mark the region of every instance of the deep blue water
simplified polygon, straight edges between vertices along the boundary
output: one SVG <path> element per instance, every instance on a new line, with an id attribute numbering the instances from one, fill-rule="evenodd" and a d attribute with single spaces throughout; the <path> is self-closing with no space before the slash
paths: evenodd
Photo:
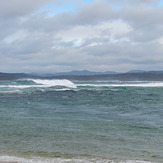
<path id="1" fill-rule="evenodd" d="M 141 82 L 120 82 L 116 81 L 110 82 L 72 82 L 65 80 L 24 80 L 14 81 L 0 81 L 0 161 L 16 161 L 20 163 L 35 162 L 70 162 L 125 163 L 163 163 L 163 83 Z"/>

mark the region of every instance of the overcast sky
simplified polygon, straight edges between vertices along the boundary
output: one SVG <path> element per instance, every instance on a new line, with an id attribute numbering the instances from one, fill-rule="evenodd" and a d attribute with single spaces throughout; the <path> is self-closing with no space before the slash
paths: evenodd
<path id="1" fill-rule="evenodd" d="M 0 72 L 30 72 L 47 73 L 62 72 L 74 70 L 107 71 L 125 72 L 131 70 L 163 70 L 163 1 L 155 0 L 0 0 Z"/>

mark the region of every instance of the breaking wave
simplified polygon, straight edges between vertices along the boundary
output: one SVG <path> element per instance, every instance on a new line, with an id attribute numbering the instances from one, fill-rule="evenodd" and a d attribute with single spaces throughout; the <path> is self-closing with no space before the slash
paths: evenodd
<path id="1" fill-rule="evenodd" d="M 5 82 L 0 83 L 0 85 L 1 89 L 2 87 L 17 88 L 23 88 L 38 87 L 52 87 L 59 86 L 71 88 L 76 88 L 76 85 L 72 82 L 69 80 L 64 79 L 60 80 L 59 79 L 55 80 L 51 80 L 39 79 L 25 79 L 23 80 L 9 81 L 5 83 Z"/>
<path id="2" fill-rule="evenodd" d="M 163 87 L 163 82 L 124 82 L 118 81 L 100 82 L 94 81 L 88 82 L 90 81 L 84 82 L 75 81 L 74 84 L 72 81 L 65 79 L 18 79 L 20 80 L 6 81 L 0 81 L 0 93 L 4 94 L 21 93 L 32 93 L 40 91 L 42 92 L 53 91 L 63 91 L 72 90 L 76 91 L 85 90 L 109 90 L 113 88 L 113 87 L 118 89 L 118 86 L 121 90 L 121 87 L 125 89 L 126 89 L 129 87 Z"/>
<path id="3" fill-rule="evenodd" d="M 33 81 L 38 85 L 44 85 L 49 87 L 54 86 L 64 86 L 65 87 L 76 88 L 76 85 L 72 82 L 69 80 L 65 79 L 59 80 L 60 79 L 56 80 L 46 80 L 36 79 L 32 79 L 32 81 Z"/>

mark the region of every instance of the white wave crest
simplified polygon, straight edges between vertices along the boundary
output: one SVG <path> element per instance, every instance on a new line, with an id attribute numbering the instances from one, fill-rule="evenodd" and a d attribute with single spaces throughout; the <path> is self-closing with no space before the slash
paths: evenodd
<path id="1" fill-rule="evenodd" d="M 0 162 L 15 163 L 157 163 L 155 162 L 144 161 L 132 160 L 120 161 L 116 161 L 105 159 L 91 158 L 93 159 L 89 158 L 91 159 L 85 158 L 73 158 L 69 159 L 59 158 L 20 158 L 12 156 L 0 156 Z"/>
<path id="2" fill-rule="evenodd" d="M 163 82 L 156 82 L 146 83 L 142 83 L 136 82 L 138 83 L 121 83 L 119 84 L 115 83 L 116 84 L 111 83 L 113 84 L 109 83 L 97 84 L 77 84 L 77 86 L 84 86 L 82 87 L 86 86 L 99 87 L 163 87 Z"/>
<path id="3" fill-rule="evenodd" d="M 53 80 L 41 79 L 29 79 L 35 82 L 36 84 L 40 85 L 44 85 L 49 87 L 54 86 L 63 86 L 72 88 L 76 88 L 76 85 L 72 82 L 70 80 L 64 79 L 60 80 L 60 79 Z"/>

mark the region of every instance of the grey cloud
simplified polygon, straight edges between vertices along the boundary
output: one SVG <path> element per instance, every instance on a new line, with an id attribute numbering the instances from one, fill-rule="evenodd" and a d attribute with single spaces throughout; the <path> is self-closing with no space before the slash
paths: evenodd
<path id="1" fill-rule="evenodd" d="M 44 72 L 67 71 L 77 69 L 87 69 L 97 71 L 115 70 L 116 71 L 125 71 L 139 67 L 146 70 L 154 69 L 156 65 L 160 68 L 163 60 L 163 45 L 158 41 L 163 34 L 163 21 L 162 16 L 157 15 L 163 15 L 163 11 L 161 7 L 155 8 L 150 8 L 146 6 L 153 4 L 158 2 L 154 0 L 134 1 L 136 0 L 122 0 L 121 2 L 129 5 L 124 5 L 122 9 L 118 10 L 114 10 L 111 6 L 111 0 L 96 1 L 93 3 L 88 4 L 73 12 L 58 13 L 50 16 L 45 13 L 33 13 L 42 5 L 48 1 L 42 0 L 30 1 L 14 0 L 8 5 L 8 1 L 2 0 L 0 3 L 0 19 L 3 20 L 0 24 L 1 31 L 0 32 L 1 39 L 0 44 L 0 49 L 1 63 L 0 67 L 1 71 L 7 71 L 12 70 L 16 72 L 21 67 L 23 71 L 30 72 L 35 71 L 40 72 Z M 81 38 L 81 33 L 77 33 L 75 38 L 67 39 L 64 37 L 67 30 L 72 30 L 70 34 L 77 31 L 76 27 L 82 27 L 83 33 L 87 33 L 90 29 L 103 23 L 112 23 L 118 20 L 120 20 L 131 27 L 131 31 L 120 34 L 116 34 L 116 31 L 111 31 L 108 24 L 104 29 L 100 27 L 93 30 L 100 30 L 100 32 L 97 31 L 94 35 L 86 35 L 82 38 L 82 43 L 78 45 L 74 45 L 77 37 Z M 59 31 L 63 33 L 63 35 L 58 35 Z"/>
<path id="2" fill-rule="evenodd" d="M 160 1 L 158 0 L 121 0 L 125 2 L 123 3 L 132 4 L 148 4 L 146 5 L 156 4 Z"/>
<path id="3" fill-rule="evenodd" d="M 6 37 L 12 34 L 19 29 L 19 20 L 17 19 L 13 19 L 9 20 L 0 20 L 1 21 L 0 24 L 0 30 L 1 28 L 0 33 L 1 40 Z"/>
<path id="4" fill-rule="evenodd" d="M 34 0 L 36 1 L 30 0 L 26 1 L 18 0 L 11 0 L 13 1 L 7 0 L 1 0 L 0 3 L 0 29 L 1 29 L 0 33 L 1 39 L 2 39 L 8 35 L 8 36 L 12 34 L 20 29 L 22 29 L 22 25 L 24 22 L 33 12 L 44 4 L 51 1 L 55 2 L 55 0 Z"/>
<path id="5" fill-rule="evenodd" d="M 163 19 L 161 15 L 163 15 L 163 11 L 161 7 L 156 9 L 157 8 L 147 8 L 143 6 L 144 7 L 134 8 L 136 7 L 130 8 L 126 8 L 121 11 L 122 19 L 126 22 L 127 22 L 132 26 L 133 30 L 130 34 L 130 38 L 131 38 L 138 41 L 151 41 L 159 38 L 163 33 L 162 29 L 163 27 Z"/>
<path id="6" fill-rule="evenodd" d="M 21 55 L 40 52 L 44 51 L 44 49 L 49 49 L 53 45 L 53 41 L 52 37 L 50 40 L 50 36 L 42 34 L 36 34 L 32 33 L 31 35 L 27 35 L 27 36 L 21 39 L 18 39 L 8 43 L 4 43 L 4 42 L 0 44 L 1 51 L 1 53 L 3 48 L 4 53 L 7 54 L 17 54 L 19 57 L 20 53 Z"/>
<path id="7" fill-rule="evenodd" d="M 22 66 L 22 68 L 26 66 L 25 70 L 28 72 L 32 72 L 31 67 L 35 70 L 42 72 L 46 72 L 48 67 L 55 67 L 55 69 L 50 71 L 60 71 L 61 67 L 65 67 L 69 70 L 76 69 L 81 69 L 85 66 L 85 69 L 97 69 L 101 71 L 112 68 L 112 70 L 127 70 L 129 67 L 124 68 L 124 65 L 130 65 L 130 67 L 138 66 L 138 65 L 143 67 L 147 69 L 154 68 L 158 62 L 158 66 L 162 64 L 160 61 L 162 60 L 161 52 L 163 52 L 161 49 L 159 53 L 155 54 L 155 48 L 159 48 L 155 45 L 150 44 L 138 45 L 134 45 L 127 43 L 122 43 L 116 44 L 110 43 L 103 45 L 96 46 L 91 48 L 81 49 L 65 47 L 60 49 L 51 49 L 48 51 L 40 53 L 34 53 L 23 55 L 22 57 L 10 56 L 10 58 L 7 62 L 14 66 L 16 64 Z M 152 62 L 153 59 L 156 62 Z M 38 67 L 34 66 L 38 65 Z M 19 59 L 22 58 L 22 60 Z M 118 69 L 117 67 L 118 64 Z"/>
<path id="8" fill-rule="evenodd" d="M 163 9 L 162 7 L 158 8 L 149 8 L 142 6 L 139 7 L 125 8 L 120 12 L 122 18 L 130 23 L 132 23 L 136 28 L 147 27 L 153 26 L 157 25 L 161 23 L 162 24 L 163 17 L 162 19 L 161 15 L 163 15 Z"/>
<path id="9" fill-rule="evenodd" d="M 117 17 L 116 13 L 109 4 L 103 1 L 98 1 L 85 7 L 80 10 L 76 16 L 76 20 L 75 21 L 82 25 L 85 24 L 91 24 L 98 23 L 104 21 L 112 20 Z"/>
<path id="10" fill-rule="evenodd" d="M 72 13 L 63 13 L 52 16 L 48 16 L 43 13 L 44 14 L 39 14 L 33 15 L 25 19 L 23 23 L 22 21 L 21 27 L 25 29 L 31 31 L 35 31 L 49 33 L 53 32 L 55 33 L 59 31 L 60 30 L 65 30 L 69 28 L 73 25 L 72 21 L 73 17 Z"/>
<path id="11" fill-rule="evenodd" d="M 14 17 L 23 16 L 29 13 L 30 13 L 36 9 L 40 7 L 45 3 L 50 2 L 48 1 L 53 1 L 51 0 L 28 0 L 26 1 L 22 0 L 1 0 L 0 3 L 0 17 L 3 18 L 10 18 Z"/>
<path id="12" fill-rule="evenodd" d="M 104 2 L 101 2 L 97 1 L 97 2 L 84 7 L 75 13 L 67 12 L 68 13 L 63 13 L 52 16 L 49 17 L 43 14 L 41 15 L 35 15 L 26 19 L 22 24 L 22 27 L 32 31 L 34 30 L 42 32 L 55 32 L 55 33 L 62 30 L 66 30 L 70 29 L 75 26 L 79 25 L 83 26 L 90 25 L 94 25 L 102 22 L 106 22 L 115 20 L 120 19 L 128 23 L 133 28 L 133 32 L 129 33 L 131 34 L 126 37 L 131 37 L 131 39 L 146 41 L 148 40 L 157 39 L 159 35 L 162 35 L 162 31 L 163 21 L 162 17 L 157 15 L 163 15 L 163 11 L 162 8 L 148 8 L 144 6 L 136 7 L 128 7 L 118 11 L 113 10 L 108 3 Z"/>
<path id="13" fill-rule="evenodd" d="M 122 4 L 123 6 L 127 6 L 132 5 L 130 6 L 137 5 L 147 5 L 148 6 L 152 4 L 152 5 L 157 4 L 158 4 L 159 0 L 106 0 L 106 1 L 111 3 Z"/>
<path id="14" fill-rule="evenodd" d="M 26 27 L 31 30 L 34 30 L 46 32 L 56 32 L 60 30 L 64 30 L 72 28 L 73 26 L 82 25 L 92 25 L 100 23 L 106 21 L 112 20 L 117 17 L 117 14 L 108 3 L 101 1 L 102 2 L 97 2 L 93 3 L 81 8 L 80 10 L 75 13 L 70 12 L 62 13 L 57 14 L 53 16 L 47 16 L 46 13 L 39 14 L 33 15 L 32 16 L 27 18 L 22 24 L 22 25 L 24 28 Z"/>
<path id="15" fill-rule="evenodd" d="M 101 56 L 101 59 L 98 59 L 97 62 L 98 64 L 100 60 L 104 60 L 101 62 L 110 64 L 113 63 L 117 63 L 120 67 L 120 64 L 127 62 L 132 63 L 130 64 L 137 63 L 144 63 L 145 65 L 145 61 L 154 60 L 158 60 L 156 61 L 162 60 L 163 57 L 162 56 L 163 49 L 156 51 L 157 48 L 158 50 L 160 46 L 156 43 L 155 42 L 151 43 L 137 44 L 133 44 L 129 42 L 121 42 L 117 43 L 110 43 L 97 46 L 91 47 L 84 49 L 85 54 L 87 51 L 88 55 L 90 55 L 94 56 L 96 60 L 96 56 L 100 58 Z M 152 65 L 152 62 L 151 63 Z"/>

